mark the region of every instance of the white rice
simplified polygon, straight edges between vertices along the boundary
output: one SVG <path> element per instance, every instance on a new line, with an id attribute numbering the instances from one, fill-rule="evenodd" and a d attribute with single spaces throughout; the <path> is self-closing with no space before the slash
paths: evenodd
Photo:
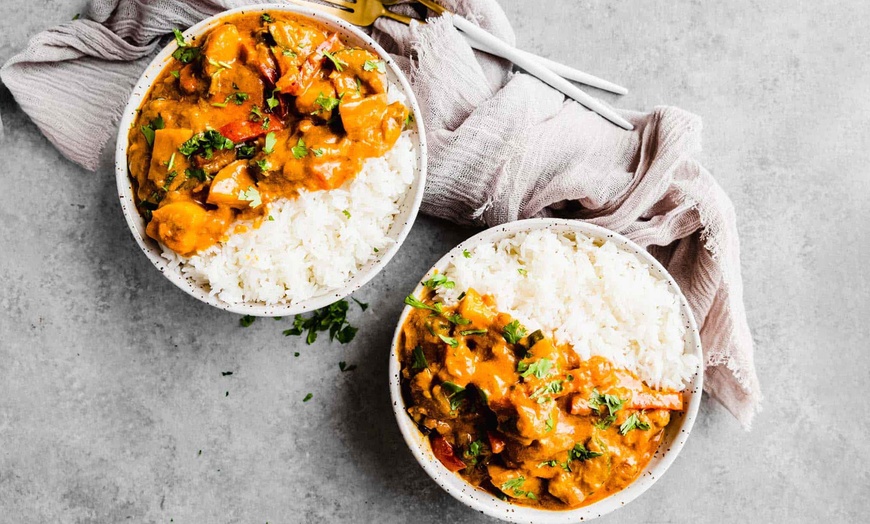
<path id="1" fill-rule="evenodd" d="M 558 343 L 569 343 L 583 360 L 597 355 L 607 358 L 618 367 L 631 370 L 651 387 L 682 390 L 695 372 L 698 362 L 696 356 L 685 351 L 686 320 L 681 316 L 679 298 L 670 289 L 667 281 L 654 275 L 649 265 L 609 241 L 600 246 L 585 235 L 536 230 L 470 249 L 470 258 L 458 255 L 443 273 L 456 284 L 453 289 L 437 288 L 437 293 L 446 304 L 454 304 L 462 292 L 471 288 L 495 298 L 499 311 L 512 315 L 531 331 L 538 329 L 554 336 Z"/>
<path id="2" fill-rule="evenodd" d="M 359 174 L 339 188 L 327 191 L 301 192 L 297 199 L 284 199 L 271 203 L 268 214 L 273 220 L 264 220 L 259 228 L 252 227 L 250 222 L 239 221 L 236 225 L 248 225 L 247 231 L 230 234 L 227 240 L 191 257 L 181 257 L 164 246 L 163 256 L 181 266 L 182 274 L 200 284 L 209 286 L 212 294 L 229 303 L 260 302 L 268 304 L 297 303 L 340 287 L 394 241 L 387 234 L 400 208 L 400 203 L 413 181 L 416 158 L 409 132 L 405 132 L 390 151 L 381 157 L 367 160 Z"/>

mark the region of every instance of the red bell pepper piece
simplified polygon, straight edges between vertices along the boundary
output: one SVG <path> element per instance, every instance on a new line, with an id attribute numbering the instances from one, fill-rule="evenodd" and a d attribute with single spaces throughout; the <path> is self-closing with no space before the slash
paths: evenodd
<path id="1" fill-rule="evenodd" d="M 233 122 L 221 127 L 219 130 L 222 135 L 236 143 L 245 142 L 264 135 L 271 132 L 283 129 L 284 127 L 283 123 L 276 118 L 270 118 L 267 126 L 264 128 L 262 122 L 253 122 L 249 120 Z"/>
<path id="2" fill-rule="evenodd" d="M 503 438 L 498 434 L 494 432 L 488 431 L 487 433 L 491 449 L 493 454 L 499 454 L 504 450 L 505 446 L 505 442 Z"/>
<path id="3" fill-rule="evenodd" d="M 459 471 L 466 468 L 466 464 L 455 455 L 453 447 L 445 438 L 439 435 L 431 437 L 430 441 L 433 453 L 438 460 L 449 470 L 453 472 Z"/>

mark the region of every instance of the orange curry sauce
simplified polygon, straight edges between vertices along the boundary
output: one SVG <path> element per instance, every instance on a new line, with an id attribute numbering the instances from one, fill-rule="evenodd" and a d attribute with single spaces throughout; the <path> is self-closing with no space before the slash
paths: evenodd
<path id="1" fill-rule="evenodd" d="M 387 103 L 386 64 L 371 52 L 345 45 L 337 36 L 311 21 L 283 13 L 234 15 L 193 43 L 177 35 L 178 48 L 141 106 L 135 126 L 130 130 L 128 161 L 138 203 L 148 223 L 147 234 L 181 255 L 193 255 L 226 237 L 232 222 L 238 218 L 254 219 L 257 225 L 268 213 L 268 203 L 276 198 L 294 198 L 300 190 L 333 190 L 358 174 L 366 158 L 381 156 L 395 144 L 409 115 L 403 103 Z"/>
<path id="2" fill-rule="evenodd" d="M 642 472 L 658 447 L 672 410 L 682 410 L 683 402 L 680 392 L 650 390 L 631 372 L 614 368 L 608 360 L 597 356 L 582 362 L 569 345 L 558 345 L 538 331 L 527 335 L 523 326 L 506 314 L 498 313 L 493 299 L 469 290 L 455 307 L 446 307 L 427 299 L 421 302 L 410 297 L 405 301 L 415 307 L 402 327 L 401 352 L 403 390 L 409 415 L 430 438 L 433 453 L 447 468 L 461 475 L 469 483 L 515 503 L 551 509 L 567 509 L 588 505 L 626 487 Z"/>

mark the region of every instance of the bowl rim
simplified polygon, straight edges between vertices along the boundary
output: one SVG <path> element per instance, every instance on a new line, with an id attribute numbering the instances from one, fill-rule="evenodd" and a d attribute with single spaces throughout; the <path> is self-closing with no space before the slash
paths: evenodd
<path id="1" fill-rule="evenodd" d="M 398 348 L 402 327 L 412 308 L 406 305 L 400 315 L 391 345 L 389 368 L 389 383 L 392 406 L 402 437 L 417 462 L 439 486 L 460 502 L 485 514 L 508 522 L 554 524 L 568 524 L 600 517 L 631 502 L 652 486 L 672 464 L 685 444 L 697 416 L 703 392 L 703 356 L 699 331 L 688 302 L 674 279 L 660 263 L 645 250 L 623 235 L 599 226 L 578 220 L 547 218 L 532 218 L 504 224 L 482 231 L 457 245 L 434 264 L 419 281 L 413 292 L 416 297 L 423 289 L 423 281 L 431 276 L 435 270 L 443 272 L 453 258 L 461 256 L 463 250 L 491 242 L 523 232 L 545 229 L 575 232 L 616 242 L 620 249 L 632 251 L 642 261 L 648 263 L 666 280 L 679 299 L 688 327 L 685 337 L 686 345 L 694 345 L 694 353 L 699 359 L 698 369 L 684 391 L 689 397 L 688 407 L 678 420 L 671 420 L 666 435 L 674 433 L 673 441 L 664 449 L 665 437 L 650 462 L 655 462 L 625 488 L 587 506 L 569 510 L 547 510 L 507 503 L 482 490 L 475 488 L 447 469 L 435 458 L 426 439 L 406 412 L 401 389 L 401 366 L 398 356 Z"/>
<path id="2" fill-rule="evenodd" d="M 175 43 L 171 40 L 148 64 L 134 86 L 120 119 L 115 156 L 115 176 L 118 194 L 126 223 L 137 244 L 156 268 L 176 286 L 200 301 L 222 310 L 239 314 L 268 317 L 289 316 L 318 309 L 350 295 L 365 285 L 381 272 L 402 246 L 416 220 L 422 201 L 426 183 L 428 159 L 423 116 L 409 81 L 388 52 L 368 35 L 355 26 L 330 14 L 319 11 L 314 3 L 311 7 L 288 4 L 262 3 L 229 9 L 204 19 L 183 32 L 185 39 L 199 38 L 227 17 L 241 13 L 282 12 L 314 20 L 342 33 L 356 38 L 385 61 L 406 98 L 406 105 L 410 107 L 416 126 L 415 178 L 408 188 L 401 205 L 411 204 L 407 216 L 390 246 L 380 250 L 378 257 L 353 276 L 343 286 L 305 300 L 288 304 L 267 304 L 260 302 L 229 303 L 212 294 L 200 284 L 196 284 L 174 268 L 177 264 L 161 256 L 161 250 L 155 242 L 139 233 L 136 220 L 143 220 L 135 204 L 127 163 L 128 137 L 138 109 L 147 96 L 175 49 Z M 399 213 L 390 227 L 394 228 L 401 218 Z M 416 190 L 411 201 L 408 196 L 416 184 Z"/>

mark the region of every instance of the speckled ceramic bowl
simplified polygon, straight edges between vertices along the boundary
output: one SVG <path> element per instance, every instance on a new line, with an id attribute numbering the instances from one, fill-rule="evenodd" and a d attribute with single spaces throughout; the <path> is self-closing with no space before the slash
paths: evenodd
<path id="1" fill-rule="evenodd" d="M 429 442 L 406 412 L 400 381 L 401 366 L 398 355 L 401 328 L 412 308 L 407 305 L 401 315 L 393 340 L 389 366 L 390 393 L 394 412 L 402 434 L 413 455 L 430 477 L 453 497 L 474 509 L 496 518 L 515 523 L 565 524 L 591 520 L 621 507 L 635 499 L 661 477 L 675 459 L 685 443 L 696 417 L 702 396 L 703 374 L 699 368 L 684 393 L 685 412 L 675 413 L 666 429 L 660 446 L 644 472 L 628 487 L 588 506 L 573 510 L 555 511 L 538 509 L 507 503 L 482 490 L 473 487 L 456 474 L 445 468 L 433 454 Z M 482 244 L 491 243 L 521 232 L 543 229 L 549 229 L 556 232 L 576 232 L 598 239 L 611 241 L 625 251 L 633 253 L 663 279 L 667 280 L 672 291 L 680 297 L 682 315 L 687 327 L 685 338 L 686 348 L 696 354 L 702 363 L 701 344 L 697 326 L 685 298 L 674 280 L 658 262 L 644 250 L 623 236 L 603 228 L 574 220 L 548 219 L 529 219 L 491 228 L 458 245 L 434 265 L 422 280 L 430 279 L 435 271 L 443 272 L 453 258 L 462 256 L 463 250 Z M 421 283 L 414 291 L 417 297 L 422 291 Z"/>
<path id="2" fill-rule="evenodd" d="M 312 19 L 340 34 L 345 41 L 369 50 L 381 57 L 387 63 L 387 78 L 401 89 L 414 116 L 412 139 L 416 153 L 415 178 L 407 191 L 388 235 L 394 242 L 389 248 L 380 250 L 377 257 L 363 267 L 342 287 L 291 305 L 267 305 L 259 302 L 243 303 L 228 303 L 210 294 L 210 290 L 183 276 L 178 267 L 172 267 L 162 255 L 159 245 L 145 234 L 145 221 L 136 207 L 127 165 L 128 135 L 138 110 L 154 82 L 170 59 L 176 45 L 172 42 L 156 56 L 137 83 L 121 119 L 115 159 L 116 180 L 123 213 L 136 242 L 155 267 L 172 282 L 187 293 L 208 304 L 235 313 L 259 316 L 287 316 L 313 310 L 330 304 L 355 292 L 380 272 L 400 248 L 412 226 L 419 209 L 425 185 L 427 158 L 422 116 L 415 97 L 406 78 L 387 52 L 359 29 L 343 21 L 312 8 L 281 4 L 262 4 L 233 9 L 202 21 L 184 32 L 185 39 L 199 38 L 229 15 L 253 12 L 285 12 Z"/>

